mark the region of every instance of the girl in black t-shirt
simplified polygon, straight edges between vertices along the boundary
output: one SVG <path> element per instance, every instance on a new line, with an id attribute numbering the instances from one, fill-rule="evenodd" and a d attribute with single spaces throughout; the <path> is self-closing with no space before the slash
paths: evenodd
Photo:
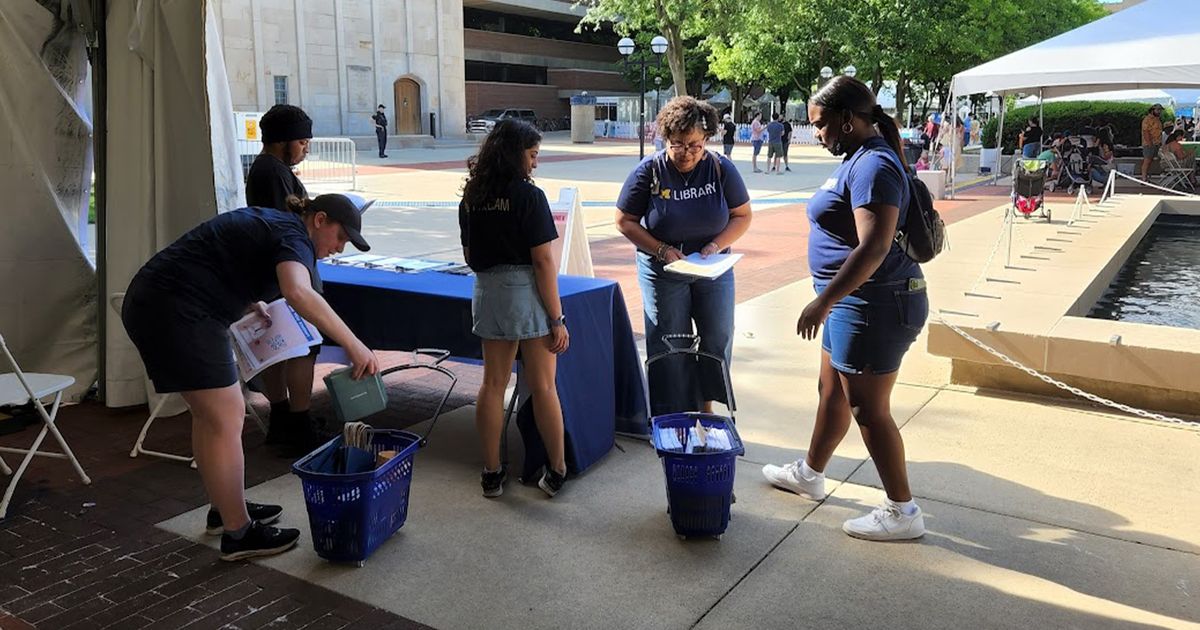
<path id="1" fill-rule="evenodd" d="M 482 339 L 485 374 L 477 397 L 476 418 L 484 459 L 481 481 L 484 497 L 500 497 L 507 476 L 500 457 L 504 395 L 518 348 L 524 362 L 524 376 L 531 390 L 537 427 L 547 450 L 548 464 L 538 486 L 551 497 L 561 489 L 566 475 L 563 418 L 555 383 L 556 355 L 567 351 L 569 337 L 558 293 L 557 266 L 551 243 L 558 237 L 545 194 L 530 182 L 536 165 L 542 135 L 524 121 L 508 120 L 499 122 L 484 141 L 478 153 L 467 161 L 469 172 L 458 211 L 464 257 L 476 274 L 472 304 L 473 332 Z"/>

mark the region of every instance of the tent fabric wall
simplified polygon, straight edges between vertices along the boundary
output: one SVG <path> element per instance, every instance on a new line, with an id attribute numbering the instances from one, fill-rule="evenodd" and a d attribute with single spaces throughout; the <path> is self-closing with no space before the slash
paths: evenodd
<path id="1" fill-rule="evenodd" d="M 210 3 L 193 0 L 110 0 L 107 22 L 108 121 L 107 280 L 109 292 L 122 292 L 141 265 L 155 253 L 200 222 L 242 204 L 240 168 L 232 144 L 233 115 Z M 146 401 L 142 363 L 115 313 L 107 321 L 106 403 L 117 408 Z M 208 37 L 215 45 L 205 46 Z"/>
<path id="2" fill-rule="evenodd" d="M 95 271 L 80 242 L 87 236 L 87 212 L 91 170 L 91 124 L 87 110 L 87 61 L 82 36 L 74 30 L 68 3 L 45 0 L 38 2 L 0 2 L 0 86 L 0 157 L 0 191 L 4 191 L 3 210 L 5 228 L 0 234 L 0 331 L 25 370 L 71 374 L 77 384 L 67 391 L 67 400 L 78 400 L 95 380 L 97 368 L 97 342 Z"/>

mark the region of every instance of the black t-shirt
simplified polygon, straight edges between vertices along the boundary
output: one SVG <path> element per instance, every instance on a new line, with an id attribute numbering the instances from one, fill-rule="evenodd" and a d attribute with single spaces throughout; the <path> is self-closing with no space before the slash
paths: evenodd
<path id="1" fill-rule="evenodd" d="M 221 214 L 197 226 L 151 258 L 136 275 L 132 283 L 159 294 L 161 298 L 180 302 L 227 325 L 242 317 L 253 302 L 274 300 L 280 294 L 275 265 L 285 261 L 299 262 L 308 269 L 315 289 L 321 286 L 317 273 L 315 248 L 299 215 L 266 208 L 249 207 Z"/>
<path id="2" fill-rule="evenodd" d="M 791 136 L 793 132 L 793 127 L 791 123 L 785 120 L 783 121 L 784 129 L 782 137 L 782 142 L 785 144 L 789 143 Z"/>
<path id="3" fill-rule="evenodd" d="M 498 265 L 532 265 L 531 248 L 553 241 L 558 236 L 547 198 L 541 189 L 525 181 L 515 180 L 509 185 L 506 196 L 498 198 L 481 208 L 467 207 L 465 201 L 459 205 L 459 221 L 462 246 L 468 248 L 468 265 L 477 273 Z"/>
<path id="4" fill-rule="evenodd" d="M 728 121 L 723 124 L 724 131 L 723 140 L 723 144 L 734 144 L 736 131 L 737 129 L 734 123 Z"/>
<path id="5" fill-rule="evenodd" d="M 1024 143 L 1027 144 L 1041 142 L 1043 135 L 1043 131 L 1038 125 L 1033 125 L 1031 126 L 1027 126 L 1024 131 Z"/>
<path id="6" fill-rule="evenodd" d="M 289 167 L 273 155 L 262 153 L 255 158 L 246 180 L 246 198 L 248 206 L 270 208 L 287 212 L 286 199 L 290 194 L 304 199 L 307 195 L 306 189 Z"/>
<path id="7" fill-rule="evenodd" d="M 385 114 L 381 112 L 377 112 L 373 117 L 376 125 L 383 127 L 382 131 L 386 131 L 388 123 L 387 118 Z M 381 131 L 377 126 L 376 131 Z"/>

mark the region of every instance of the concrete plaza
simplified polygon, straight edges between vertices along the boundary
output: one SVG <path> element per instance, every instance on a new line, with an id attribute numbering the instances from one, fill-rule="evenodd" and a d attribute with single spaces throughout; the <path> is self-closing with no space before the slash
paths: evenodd
<path id="1" fill-rule="evenodd" d="M 661 466 L 645 441 L 623 438 L 606 458 L 550 502 L 537 489 L 512 483 L 495 502 L 479 497 L 471 385 L 478 368 L 458 364 L 465 381 L 427 447 L 416 456 L 408 523 L 361 568 L 329 565 L 311 552 L 299 481 L 258 446 L 262 436 L 247 431 L 249 497 L 285 505 L 284 525 L 304 529 L 300 550 L 248 565 L 221 565 L 201 525 L 205 506 L 194 475 L 182 464 L 125 457 L 145 411 L 120 412 L 85 403 L 63 411 L 62 432 L 96 473 L 93 486 L 81 487 L 60 462 L 37 462 L 17 492 L 11 517 L 0 523 L 0 628 L 166 627 L 707 628 L 1200 628 L 1200 428 L 1143 421 L 1068 401 L 975 390 L 950 384 L 950 361 L 928 354 L 924 335 L 906 358 L 892 402 L 906 444 L 912 489 L 927 514 L 928 535 L 913 544 L 882 544 L 854 540 L 841 533 L 842 520 L 864 513 L 883 498 L 879 478 L 857 434 L 848 435 L 829 470 L 831 496 L 818 503 L 769 488 L 758 469 L 803 456 L 815 415 L 818 344 L 795 336 L 795 319 L 812 294 L 805 263 L 807 231 L 803 202 L 828 176 L 837 161 L 813 147 L 793 151 L 792 174 L 750 174 L 748 146 L 738 146 L 734 157 L 752 192 L 755 223 L 738 247 L 747 257 L 739 264 L 733 378 L 739 404 L 737 423 L 748 450 L 738 462 L 733 520 L 721 541 L 679 541 L 669 526 Z M 359 192 L 384 201 L 369 213 L 366 233 L 379 253 L 452 259 L 458 255 L 456 210 L 415 203 L 455 201 L 471 146 L 393 151 L 387 163 L 363 157 Z M 613 201 L 636 158 L 636 143 L 569 144 L 553 136 L 545 142 L 536 181 L 553 199 L 562 185 L 580 188 L 597 274 L 620 282 L 636 330 L 642 319 L 629 244 L 612 230 Z M 941 204 L 955 248 L 989 248 L 1007 189 L 974 187 Z M 389 383 L 394 407 L 385 420 L 403 426 L 421 418 L 434 392 L 420 380 Z M 925 266 L 934 303 L 969 280 L 957 254 Z M 169 419 L 159 439 L 186 451 L 187 420 Z M 1055 217 L 1070 215 L 1069 199 L 1055 198 Z M 0 438 L 4 445 L 28 443 L 28 432 Z"/>

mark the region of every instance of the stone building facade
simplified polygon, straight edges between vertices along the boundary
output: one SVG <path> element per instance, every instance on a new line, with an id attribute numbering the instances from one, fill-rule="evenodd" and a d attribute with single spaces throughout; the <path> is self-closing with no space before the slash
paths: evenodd
<path id="1" fill-rule="evenodd" d="M 465 107 L 463 24 L 463 0 L 212 0 L 218 20 L 233 103 L 236 111 L 265 111 L 278 102 L 302 106 L 313 119 L 315 136 L 373 136 L 374 124 L 370 117 L 378 104 L 386 105 L 391 134 L 431 134 L 458 138 L 464 135 Z"/>

